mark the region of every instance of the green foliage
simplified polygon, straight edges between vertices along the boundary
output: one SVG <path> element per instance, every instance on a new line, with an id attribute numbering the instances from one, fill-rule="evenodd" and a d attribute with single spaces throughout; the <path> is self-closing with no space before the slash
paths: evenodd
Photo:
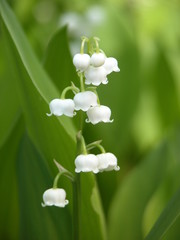
<path id="1" fill-rule="evenodd" d="M 179 197 L 179 188 L 180 154 L 179 147 L 180 139 L 179 124 L 180 110 L 179 105 L 180 101 L 179 68 L 180 59 L 179 34 L 179 4 L 176 0 L 171 2 L 165 1 L 138 1 L 131 3 L 124 1 L 108 1 L 99 5 L 105 10 L 105 19 L 101 25 L 91 28 L 84 14 L 91 5 L 91 1 L 37 1 L 10 1 L 11 9 L 5 0 L 0 0 L 1 27 L 0 32 L 0 157 L 0 239 L 62 239 L 66 240 L 72 239 L 73 224 L 72 219 L 72 212 L 73 193 L 71 184 L 63 176 L 58 185 L 66 189 L 69 205 L 64 209 L 41 207 L 43 191 L 52 187 L 53 178 L 57 172 L 53 158 L 74 174 L 74 161 L 76 154 L 76 147 L 75 136 L 80 123 L 79 115 L 72 119 L 65 117 L 46 117 L 49 110 L 49 102 L 54 98 L 58 98 L 65 87 L 70 85 L 72 80 L 78 86 L 78 81 L 68 44 L 80 46 L 80 37 L 77 30 L 75 36 L 71 32 L 69 26 L 59 28 L 59 17 L 62 17 L 63 12 L 74 11 L 82 17 L 78 27 L 89 30 L 88 34 L 97 35 L 101 40 L 100 45 L 107 55 L 117 57 L 121 71 L 108 77 L 109 81 L 108 86 L 99 86 L 98 91 L 101 100 L 101 104 L 109 106 L 112 110 L 113 124 L 100 124 L 96 126 L 85 124 L 84 134 L 87 143 L 101 138 L 107 151 L 117 155 L 121 171 L 116 173 L 112 172 L 97 174 L 97 180 L 93 174 L 81 174 L 81 207 L 80 211 L 81 225 L 81 239 L 92 240 L 113 240 L 168 239 L 175 240 L 180 238 Z"/>

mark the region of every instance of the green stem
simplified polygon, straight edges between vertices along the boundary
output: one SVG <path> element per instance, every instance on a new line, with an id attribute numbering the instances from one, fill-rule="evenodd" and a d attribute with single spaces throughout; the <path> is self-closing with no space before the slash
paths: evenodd
<path id="1" fill-rule="evenodd" d="M 58 182 L 59 179 L 63 172 L 59 172 L 56 176 L 53 183 L 53 188 L 57 188 Z"/>
<path id="2" fill-rule="evenodd" d="M 84 77 L 82 71 L 80 74 L 79 72 L 80 82 L 80 88 L 81 92 L 84 92 L 85 90 L 84 81 Z"/>
<path id="3" fill-rule="evenodd" d="M 99 41 L 100 39 L 96 37 L 92 38 L 94 39 L 96 47 L 96 53 L 99 53 L 100 51 L 99 45 Z"/>
<path id="4" fill-rule="evenodd" d="M 63 91 L 61 95 L 61 99 L 65 99 L 65 96 L 67 92 L 71 90 L 71 91 L 75 91 L 77 94 L 79 91 L 79 89 L 77 87 L 73 86 L 68 86 L 70 87 L 66 87 Z"/>
<path id="5" fill-rule="evenodd" d="M 73 238 L 74 240 L 78 240 L 82 239 L 80 237 L 80 228 L 81 224 L 80 219 L 80 211 L 81 203 L 80 205 L 81 200 L 80 195 L 81 195 L 80 190 L 80 174 L 76 174 L 75 180 L 73 184 Z"/>
<path id="6" fill-rule="evenodd" d="M 82 37 L 81 48 L 80 49 L 80 53 L 83 54 L 84 52 L 84 46 L 86 41 L 87 43 L 89 39 L 86 37 Z"/>

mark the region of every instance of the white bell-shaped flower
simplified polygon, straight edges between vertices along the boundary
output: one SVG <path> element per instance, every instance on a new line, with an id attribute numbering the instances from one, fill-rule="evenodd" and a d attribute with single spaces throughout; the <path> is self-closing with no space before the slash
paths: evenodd
<path id="1" fill-rule="evenodd" d="M 76 165 L 75 171 L 76 173 L 83 172 L 92 172 L 97 173 L 99 172 L 98 165 L 98 158 L 93 154 L 89 154 L 85 155 L 78 155 L 75 160 L 75 167 Z"/>
<path id="2" fill-rule="evenodd" d="M 90 63 L 90 56 L 87 54 L 83 54 L 77 53 L 79 54 L 75 54 L 73 58 L 73 63 L 76 68 L 76 70 L 83 71 L 84 71 L 89 67 Z"/>
<path id="3" fill-rule="evenodd" d="M 90 63 L 91 65 L 95 67 L 99 67 L 103 65 L 105 62 L 106 57 L 105 56 L 103 53 L 95 53 L 91 56 Z"/>
<path id="4" fill-rule="evenodd" d="M 101 105 L 97 105 L 99 106 L 91 107 L 87 112 L 88 119 L 86 119 L 86 122 L 91 122 L 92 124 L 96 124 L 100 122 L 105 122 L 105 123 L 109 122 L 113 122 L 113 120 L 110 120 L 111 115 L 111 111 L 109 107 Z"/>
<path id="5" fill-rule="evenodd" d="M 111 153 L 101 153 L 103 154 L 98 154 L 97 157 L 99 161 L 99 163 L 98 167 L 100 171 L 107 171 L 116 170 L 116 171 L 120 170 L 120 168 L 117 164 L 117 159 L 115 155 Z"/>
<path id="6" fill-rule="evenodd" d="M 91 84 L 97 86 L 99 86 L 101 83 L 106 84 L 107 82 L 107 72 L 104 67 L 97 67 L 89 66 L 87 70 L 85 72 L 85 84 L 89 85 Z"/>
<path id="7" fill-rule="evenodd" d="M 71 99 L 53 99 L 50 103 L 49 105 L 50 109 L 50 114 L 47 113 L 47 116 L 50 116 L 54 114 L 56 116 L 58 116 L 65 115 L 69 117 L 73 117 L 75 115 L 74 111 L 75 107 L 74 101 Z"/>
<path id="8" fill-rule="evenodd" d="M 60 188 L 52 188 L 47 190 L 46 190 L 43 195 L 43 199 L 44 203 L 42 203 L 42 205 L 43 207 L 48 206 L 54 206 L 52 205 L 59 207 L 65 207 L 69 202 L 70 201 L 66 200 L 66 193 L 64 189 Z"/>
<path id="9" fill-rule="evenodd" d="M 106 58 L 105 61 L 104 65 L 102 66 L 106 69 L 107 73 L 108 74 L 109 74 L 114 71 L 115 72 L 119 72 L 120 70 L 118 66 L 118 63 L 116 59 L 112 57 L 108 57 L 110 58 Z"/>
<path id="10" fill-rule="evenodd" d="M 76 94 L 74 98 L 75 108 L 75 110 L 78 110 L 87 111 L 90 107 L 98 105 L 97 104 L 97 97 L 95 93 L 91 91 L 84 91 L 86 92 L 81 92 Z"/>

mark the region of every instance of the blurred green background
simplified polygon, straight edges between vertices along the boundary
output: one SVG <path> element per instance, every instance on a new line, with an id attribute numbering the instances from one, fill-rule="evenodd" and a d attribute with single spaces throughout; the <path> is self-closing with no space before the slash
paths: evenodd
<path id="1" fill-rule="evenodd" d="M 42 239 L 72 239 L 72 203 L 66 209 L 48 208 L 42 209 L 41 204 L 43 192 L 50 187 L 57 171 L 51 159 L 55 158 L 70 170 L 74 172 L 75 145 L 74 134 L 78 124 L 78 117 L 71 121 L 64 117 L 60 120 L 47 118 L 45 113 L 49 111 L 48 102 L 55 97 L 60 96 L 60 92 L 73 81 L 78 84 L 71 57 L 80 50 L 80 37 L 84 35 L 89 36 L 96 36 L 101 39 L 100 46 L 107 55 L 117 58 L 121 72 L 109 75 L 109 84 L 98 87 L 101 104 L 109 106 L 112 111 L 113 124 L 85 125 L 84 134 L 87 143 L 101 139 L 106 150 L 114 153 L 117 157 L 121 168 L 120 172 L 109 172 L 96 175 L 97 184 L 92 175 L 81 174 L 82 192 L 84 204 L 82 208 L 82 239 L 135 240 L 144 239 L 170 200 L 180 188 L 180 34 L 180 2 L 176 0 L 108 0 L 104 1 L 76 0 L 67 1 L 55 0 L 15 0 L 7 2 L 18 19 L 11 18 L 11 12 L 5 11 L 7 5 L 1 0 L 0 53 L 0 189 L 1 196 L 0 205 L 0 240 L 25 239 L 35 240 Z M 180 207 L 177 203 L 180 195 L 178 194 L 164 216 L 159 232 L 165 223 L 164 231 L 160 238 L 175 240 L 180 239 Z M 72 202 L 72 193 L 71 184 L 64 178 L 59 184 L 67 189 L 67 198 Z M 20 23 L 31 47 L 27 47 L 15 21 Z M 34 61 L 31 51 L 35 53 L 38 64 Z M 92 189 L 96 189 L 97 194 L 93 196 Z M 160 239 L 154 235 L 151 239 Z"/>

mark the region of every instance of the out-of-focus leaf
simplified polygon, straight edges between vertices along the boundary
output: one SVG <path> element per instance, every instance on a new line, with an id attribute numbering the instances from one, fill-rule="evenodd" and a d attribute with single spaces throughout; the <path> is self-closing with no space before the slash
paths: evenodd
<path id="1" fill-rule="evenodd" d="M 57 90 L 51 91 L 51 85 L 52 85 L 41 67 L 32 53 L 27 41 L 15 17 L 5 2 L 1 0 L 0 5 L 1 13 L 5 24 L 9 32 L 5 29 L 5 35 L 11 61 L 12 69 L 14 72 L 14 77 L 17 83 L 17 86 L 27 125 L 29 134 L 34 144 L 51 166 L 51 170 L 53 170 L 52 159 L 54 158 L 69 170 L 74 172 L 75 142 L 73 137 L 74 133 L 70 124 L 67 124 L 67 118 L 63 118 L 59 121 L 54 117 L 49 118 L 44 115 L 48 110 L 47 103 Z M 84 226 L 82 221 L 81 232 L 83 239 L 91 240 L 93 238 L 100 239 L 105 239 L 106 234 L 105 233 L 103 214 L 100 207 L 93 205 L 91 199 L 84 197 L 89 195 L 93 190 L 93 198 L 99 203 L 97 191 L 95 184 L 95 179 L 93 175 L 85 177 L 85 182 L 89 182 L 92 184 L 86 185 L 82 188 L 82 196 L 81 207 L 89 212 L 87 216 L 85 210 L 83 218 L 88 222 L 88 218 L 93 219 L 93 226 L 89 225 L 88 231 Z M 72 203 L 72 196 L 70 186 L 65 181 L 61 181 L 62 185 L 67 190 L 67 194 L 69 197 L 70 203 Z M 41 77 L 45 76 L 45 80 L 43 83 Z M 45 88 L 42 87 L 48 82 L 47 86 Z M 31 63 L 31 61 L 34 61 L 38 64 Z M 43 93 L 41 89 L 41 87 L 44 88 Z M 92 227 L 96 225 L 96 229 Z M 26 54 L 23 52 L 27 50 Z M 41 79 L 39 85 L 39 78 Z"/>
<path id="2" fill-rule="evenodd" d="M 68 28 L 64 27 L 62 29 L 58 30 L 58 31 L 51 39 L 48 46 L 44 59 L 44 66 L 49 75 L 57 87 L 59 91 L 62 91 L 66 86 L 71 85 L 71 81 L 72 81 L 76 84 L 78 80 L 74 65 L 72 63 L 72 58 L 69 49 L 67 38 L 67 29 Z"/>
<path id="3" fill-rule="evenodd" d="M 165 143 L 157 149 L 150 154 L 133 172 L 129 174 L 120 187 L 115 197 L 110 210 L 109 223 L 109 238 L 114 240 L 118 239 L 137 240 L 143 239 L 142 226 L 142 221 L 145 208 L 149 200 L 156 189 L 162 178 L 165 172 L 167 163 L 167 144 Z"/>
<path id="4" fill-rule="evenodd" d="M 154 86 L 154 91 L 157 101 L 158 112 L 159 112 L 163 125 L 167 128 L 167 127 L 172 125 L 177 122 L 180 118 L 180 110 L 178 96 L 178 92 L 176 86 L 175 79 L 172 70 L 169 65 L 165 55 L 161 52 L 162 50 L 161 49 L 157 60 L 157 65 L 154 71 L 154 77 L 152 74 L 152 78 Z"/>
<path id="5" fill-rule="evenodd" d="M 0 111 L 1 115 L 0 120 L 0 147 L 1 147 L 8 137 L 17 121 L 17 119 L 19 115 L 20 107 L 15 89 L 15 84 L 12 80 L 12 77 L 9 71 L 9 63 L 5 53 L 5 43 L 3 38 L 0 38 L 0 53 L 1 51 L 0 60 Z"/>
<path id="6" fill-rule="evenodd" d="M 71 85 L 71 80 L 78 88 L 80 83 L 76 73 L 74 65 L 72 63 L 72 59 L 69 48 L 67 38 L 67 27 L 63 27 L 62 29 L 58 30 L 58 31 L 51 39 L 46 50 L 44 58 L 44 66 L 47 72 L 56 86 L 60 92 L 62 92 L 64 88 L 70 85 Z M 74 121 L 77 127 L 79 127 L 79 126 L 80 117 L 78 113 L 74 119 Z M 73 97 L 74 94 L 68 92 L 67 96 Z"/>
<path id="7" fill-rule="evenodd" d="M 18 150 L 18 146 L 23 132 L 24 127 L 22 119 L 19 115 L 14 126 L 9 135 L 9 138 L 5 141 L 4 145 L 0 148 L 0 190 L 1 194 L 0 203 L 0 239 L 18 239 L 19 231 L 19 210 L 17 190 L 17 184 L 16 167 L 15 169 Z"/>
<path id="8" fill-rule="evenodd" d="M 41 205 L 43 192 L 48 188 L 51 188 L 53 179 L 48 170 L 44 160 L 42 158 L 26 135 L 22 140 L 20 147 L 18 159 L 17 169 L 18 179 L 18 185 L 20 205 L 20 239 L 30 239 L 28 240 L 37 239 L 58 239 L 67 240 L 71 239 L 72 231 L 72 224 L 69 211 L 67 207 L 62 209 L 55 207 L 49 207 L 43 208 Z"/>
<path id="9" fill-rule="evenodd" d="M 33 52 L 25 36 L 17 22 L 15 17 L 4 0 L 0 1 L 0 12 L 3 20 L 7 28 L 18 51 L 19 55 L 26 70 L 31 80 L 33 85 L 34 85 L 41 96 L 46 103 L 48 103 L 54 98 L 58 98 L 59 94 L 53 83 L 51 82 L 46 73 L 43 69 Z M 66 130 L 68 134 L 72 136 L 74 133 L 74 129 L 69 119 L 67 117 L 66 121 L 61 118 L 59 118 L 59 120 L 61 124 Z"/>
<path id="10" fill-rule="evenodd" d="M 148 235 L 145 239 L 147 240 L 156 239 L 162 239 L 162 238 L 168 230 L 180 216 L 180 200 L 179 202 L 180 196 L 180 189 L 171 200 L 157 221 Z"/>

